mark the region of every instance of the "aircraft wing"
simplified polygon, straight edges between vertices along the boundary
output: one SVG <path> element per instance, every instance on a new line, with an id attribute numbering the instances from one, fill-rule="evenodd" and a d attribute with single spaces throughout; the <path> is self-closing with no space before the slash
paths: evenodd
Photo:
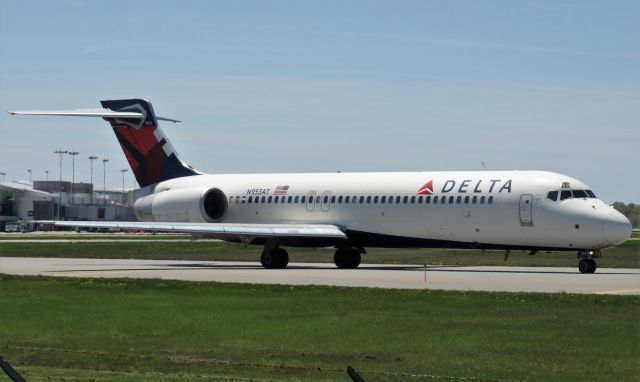
<path id="1" fill-rule="evenodd" d="M 223 239 L 232 237 L 263 238 L 289 237 L 324 238 L 347 239 L 346 234 L 338 227 L 334 225 L 290 224 L 243 224 L 221 223 L 197 223 L 165 222 L 108 222 L 86 221 L 37 221 L 37 223 L 51 224 L 62 227 L 77 227 L 111 229 L 132 230 L 141 230 L 157 232 L 168 232 L 202 234 Z"/>

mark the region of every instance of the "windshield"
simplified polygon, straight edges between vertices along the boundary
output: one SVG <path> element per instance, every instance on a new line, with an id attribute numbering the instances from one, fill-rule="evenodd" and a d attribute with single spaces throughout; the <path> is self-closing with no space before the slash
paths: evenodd
<path id="1" fill-rule="evenodd" d="M 547 194 L 547 198 L 553 201 L 558 201 L 558 193 L 560 196 L 559 200 L 562 201 L 567 199 L 576 198 L 596 198 L 595 194 L 590 190 L 564 190 L 560 191 L 551 191 Z"/>

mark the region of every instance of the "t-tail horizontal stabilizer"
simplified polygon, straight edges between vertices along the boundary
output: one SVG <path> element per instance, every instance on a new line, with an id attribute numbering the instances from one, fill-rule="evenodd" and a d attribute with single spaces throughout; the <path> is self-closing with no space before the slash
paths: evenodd
<path id="1" fill-rule="evenodd" d="M 101 101 L 103 109 L 47 110 L 8 111 L 12 115 L 33 115 L 95 117 L 103 118 L 110 123 L 140 186 L 143 187 L 174 178 L 203 174 L 180 160 L 175 150 L 158 125 L 158 120 L 174 122 L 181 122 L 174 119 L 156 116 L 150 102 L 140 99 L 127 99 L 125 100 L 109 100 Z"/>

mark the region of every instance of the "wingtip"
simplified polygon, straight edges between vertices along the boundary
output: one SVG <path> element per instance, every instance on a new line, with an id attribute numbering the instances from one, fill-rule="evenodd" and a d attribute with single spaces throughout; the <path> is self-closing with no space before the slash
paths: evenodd
<path id="1" fill-rule="evenodd" d="M 16 115 L 16 112 L 14 111 L 8 111 L 7 109 L 7 113 L 11 115 Z"/>

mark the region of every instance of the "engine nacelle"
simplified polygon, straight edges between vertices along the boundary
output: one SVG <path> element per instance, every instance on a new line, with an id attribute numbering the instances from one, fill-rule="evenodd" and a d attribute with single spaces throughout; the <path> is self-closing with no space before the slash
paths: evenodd
<path id="1" fill-rule="evenodd" d="M 168 190 L 146 196 L 135 201 L 134 206 L 134 211 L 138 221 L 173 222 L 208 222 L 212 223 L 221 221 L 224 217 L 228 209 L 228 202 L 225 193 L 221 190 L 217 188 L 195 187 L 191 188 L 187 188 Z"/>

